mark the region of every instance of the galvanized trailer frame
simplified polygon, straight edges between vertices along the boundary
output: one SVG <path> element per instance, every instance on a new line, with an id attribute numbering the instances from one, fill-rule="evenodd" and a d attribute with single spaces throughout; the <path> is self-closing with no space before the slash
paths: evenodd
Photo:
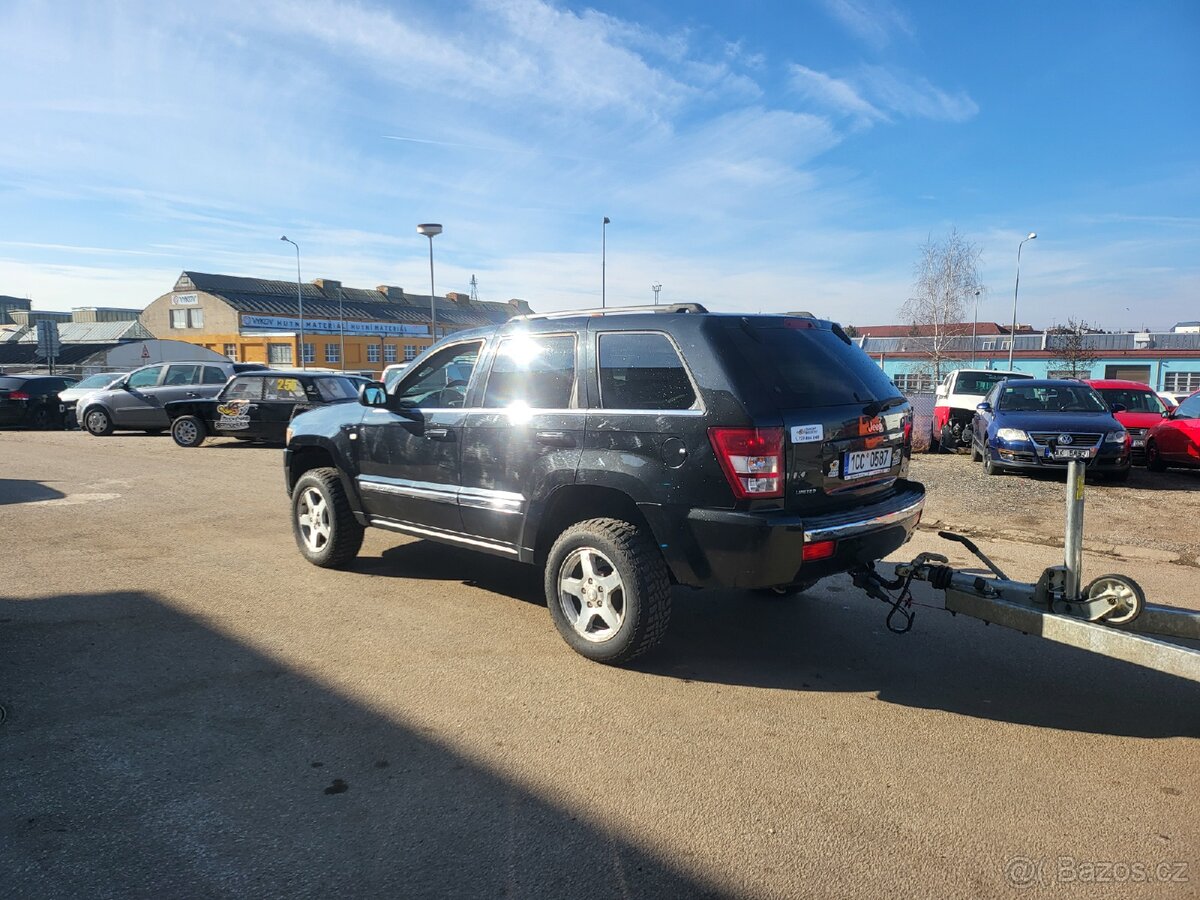
<path id="1" fill-rule="evenodd" d="M 1159 638 L 1200 642 L 1200 613 L 1145 603 L 1143 590 L 1131 579 L 1121 575 L 1104 575 L 1082 588 L 1082 567 L 1085 461 L 1071 460 L 1068 465 L 1064 565 L 1047 568 L 1036 584 L 1012 580 L 968 539 L 950 532 L 938 532 L 944 538 L 964 545 L 990 570 L 991 576 L 949 567 L 946 556 L 924 552 L 911 562 L 896 565 L 894 580 L 883 579 L 872 567 L 854 572 L 854 583 L 893 608 L 888 616 L 888 628 L 901 633 L 910 629 L 913 621 L 911 582 L 924 581 L 945 595 L 945 609 L 1042 638 L 1200 683 L 1200 650 Z M 892 625 L 898 616 L 902 625 Z"/>

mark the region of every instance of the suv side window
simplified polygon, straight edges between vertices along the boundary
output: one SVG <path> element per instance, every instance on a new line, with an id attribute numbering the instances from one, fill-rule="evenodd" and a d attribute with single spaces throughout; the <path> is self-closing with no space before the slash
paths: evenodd
<path id="1" fill-rule="evenodd" d="M 224 384 L 229 378 L 222 369 L 214 366 L 204 366 L 203 370 L 201 383 L 207 385 L 215 385 Z"/>
<path id="2" fill-rule="evenodd" d="M 610 409 L 653 410 L 684 410 L 694 406 L 697 398 L 686 370 L 674 346 L 664 333 L 614 333 L 600 333 L 598 349 L 601 408 Z"/>
<path id="3" fill-rule="evenodd" d="M 171 386 L 192 385 L 198 383 L 198 366 L 194 365 L 171 365 L 164 383 L 165 386 Z"/>
<path id="4" fill-rule="evenodd" d="M 518 335 L 505 338 L 500 344 L 489 374 L 483 404 L 484 408 L 503 408 L 518 404 L 533 409 L 564 409 L 570 406 L 575 379 L 575 335 Z"/>
<path id="5" fill-rule="evenodd" d="M 403 379 L 396 401 L 402 406 L 422 408 L 463 408 L 465 401 L 466 391 L 483 342 L 473 342 L 446 347 L 422 364 L 420 368 L 410 376 Z"/>
<path id="6" fill-rule="evenodd" d="M 163 370 L 164 366 L 154 366 L 149 368 L 140 370 L 129 377 L 128 382 L 128 387 L 133 388 L 145 388 L 157 385 L 160 376 Z"/>

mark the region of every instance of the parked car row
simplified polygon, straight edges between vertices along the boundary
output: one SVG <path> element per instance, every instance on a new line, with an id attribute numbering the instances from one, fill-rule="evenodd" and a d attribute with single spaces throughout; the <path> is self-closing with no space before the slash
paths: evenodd
<path id="1" fill-rule="evenodd" d="M 980 462 L 989 476 L 1008 471 L 1062 470 L 1072 460 L 1085 460 L 1089 472 L 1120 481 L 1127 479 L 1132 464 L 1143 464 L 1153 471 L 1162 471 L 1171 466 L 1200 468 L 1200 392 L 1184 400 L 1177 408 L 1169 408 L 1147 384 L 1113 380 L 1035 379 L 1026 377 L 999 379 L 977 405 L 971 424 L 966 430 L 972 460 Z"/>

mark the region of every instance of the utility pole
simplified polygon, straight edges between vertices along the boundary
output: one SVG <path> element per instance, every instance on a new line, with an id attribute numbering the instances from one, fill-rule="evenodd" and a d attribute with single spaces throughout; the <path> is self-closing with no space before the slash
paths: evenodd
<path id="1" fill-rule="evenodd" d="M 659 302 L 659 294 L 662 288 L 662 283 L 656 283 L 651 286 L 654 293 L 654 305 L 657 306 Z"/>

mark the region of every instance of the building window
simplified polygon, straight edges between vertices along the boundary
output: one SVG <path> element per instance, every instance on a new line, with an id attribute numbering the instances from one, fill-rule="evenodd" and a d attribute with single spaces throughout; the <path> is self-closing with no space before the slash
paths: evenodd
<path id="1" fill-rule="evenodd" d="M 268 345 L 268 362 L 272 365 L 290 365 L 293 361 L 293 351 L 291 345 L 272 343 Z"/>
<path id="2" fill-rule="evenodd" d="M 892 377 L 893 382 L 901 393 L 908 395 L 910 394 L 931 392 L 935 390 L 932 376 L 924 373 L 900 373 Z"/>
<path id="3" fill-rule="evenodd" d="M 1081 368 L 1074 371 L 1068 369 L 1048 370 L 1047 374 L 1047 378 L 1052 379 L 1090 379 L 1092 376 L 1090 369 Z"/>
<path id="4" fill-rule="evenodd" d="M 238 361 L 237 345 L 233 343 L 224 343 L 224 355 L 232 361 Z"/>
<path id="5" fill-rule="evenodd" d="M 340 362 L 340 349 L 338 343 L 325 343 L 324 348 L 324 353 L 325 361 L 329 363 L 336 363 Z"/>
<path id="6" fill-rule="evenodd" d="M 307 365 L 308 364 L 315 363 L 315 344 L 306 341 L 303 345 L 303 363 Z"/>
<path id="7" fill-rule="evenodd" d="M 1165 372 L 1164 377 L 1164 390 L 1173 393 L 1190 393 L 1200 390 L 1200 372 Z"/>
<path id="8" fill-rule="evenodd" d="M 385 344 L 383 349 L 384 351 L 384 359 L 385 363 L 395 363 L 397 360 L 397 345 L 387 345 Z"/>
<path id="9" fill-rule="evenodd" d="M 380 362 L 380 344 L 369 344 L 367 347 L 367 361 L 370 363 L 376 363 Z"/>
<path id="10" fill-rule="evenodd" d="M 412 361 L 416 357 L 418 349 L 417 345 L 413 345 L 409 344 L 404 346 L 404 361 Z"/>
<path id="11" fill-rule="evenodd" d="M 203 309 L 190 308 L 188 309 L 170 309 L 170 329 L 203 328 Z"/>

